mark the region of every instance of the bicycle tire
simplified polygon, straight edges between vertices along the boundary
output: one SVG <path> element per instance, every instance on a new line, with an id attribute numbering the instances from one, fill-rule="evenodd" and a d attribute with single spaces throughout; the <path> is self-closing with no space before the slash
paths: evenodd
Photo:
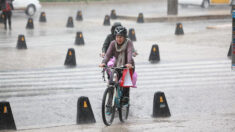
<path id="1" fill-rule="evenodd" d="M 110 118 L 108 121 L 106 117 L 108 116 L 106 113 L 106 108 L 107 102 L 106 102 L 108 98 L 113 97 L 113 95 L 111 96 L 107 96 L 108 94 L 111 95 L 112 93 L 113 88 L 107 88 L 104 93 L 102 101 L 102 117 L 103 121 L 106 126 L 110 126 L 112 123 L 114 119 L 115 113 L 115 108 L 116 108 L 115 103 L 112 108 L 111 106 L 111 113 Z"/>
<path id="2" fill-rule="evenodd" d="M 128 118 L 129 112 L 129 103 L 127 106 L 123 106 L 122 103 L 119 109 L 118 107 L 119 114 L 119 118 L 121 122 L 125 122 Z"/>

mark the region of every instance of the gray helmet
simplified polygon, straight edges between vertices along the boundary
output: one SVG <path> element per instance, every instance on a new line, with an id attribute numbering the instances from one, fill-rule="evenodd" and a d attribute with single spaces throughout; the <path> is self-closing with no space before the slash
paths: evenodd
<path id="1" fill-rule="evenodd" d="M 119 26 L 115 28 L 114 34 L 115 36 L 118 35 L 122 36 L 127 37 L 127 32 L 126 28 L 122 26 Z"/>
<path id="2" fill-rule="evenodd" d="M 120 22 L 115 22 L 112 27 L 111 29 L 111 33 L 114 35 L 115 28 L 122 25 L 121 24 Z"/>

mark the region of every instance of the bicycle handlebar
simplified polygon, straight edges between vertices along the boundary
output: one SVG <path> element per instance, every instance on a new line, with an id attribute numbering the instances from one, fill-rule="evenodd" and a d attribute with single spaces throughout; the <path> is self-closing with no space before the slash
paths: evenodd
<path id="1" fill-rule="evenodd" d="M 106 65 L 102 68 L 115 69 L 129 69 L 125 66 L 117 67 L 109 67 Z M 131 67 L 134 68 L 134 66 Z"/>

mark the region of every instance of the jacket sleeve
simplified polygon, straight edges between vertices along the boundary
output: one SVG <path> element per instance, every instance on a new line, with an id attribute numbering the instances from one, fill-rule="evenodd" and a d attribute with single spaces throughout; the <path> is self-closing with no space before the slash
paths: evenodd
<path id="1" fill-rule="evenodd" d="M 133 50 L 133 44 L 130 40 L 128 43 L 127 52 L 127 64 L 133 64 L 132 56 Z"/>
<path id="2" fill-rule="evenodd" d="M 107 64 L 107 63 L 113 55 L 113 51 L 115 47 L 114 48 L 114 43 L 116 42 L 112 41 L 110 44 L 110 46 L 109 46 L 104 58 L 102 62 L 103 63 Z"/>
<path id="3" fill-rule="evenodd" d="M 107 50 L 111 41 L 110 40 L 110 39 L 109 35 L 108 35 L 105 40 L 102 48 L 102 53 L 106 53 Z"/>

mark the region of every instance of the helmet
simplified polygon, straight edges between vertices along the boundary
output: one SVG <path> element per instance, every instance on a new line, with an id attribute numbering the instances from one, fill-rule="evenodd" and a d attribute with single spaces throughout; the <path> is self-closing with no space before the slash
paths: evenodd
<path id="1" fill-rule="evenodd" d="M 115 36 L 118 35 L 122 36 L 127 37 L 127 32 L 126 28 L 122 26 L 119 26 L 115 28 L 114 36 L 115 34 Z"/>
<path id="2" fill-rule="evenodd" d="M 120 22 L 115 22 L 112 27 L 111 29 L 111 33 L 114 35 L 115 28 L 122 25 L 121 24 Z"/>

